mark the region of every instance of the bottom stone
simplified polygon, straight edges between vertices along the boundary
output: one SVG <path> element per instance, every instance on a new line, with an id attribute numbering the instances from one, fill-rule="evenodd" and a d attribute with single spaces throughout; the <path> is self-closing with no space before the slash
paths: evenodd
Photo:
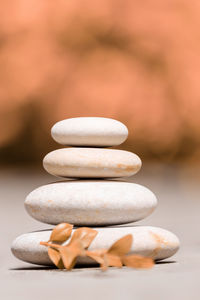
<path id="1" fill-rule="evenodd" d="M 89 248 L 91 250 L 102 248 L 107 249 L 117 240 L 125 235 L 129 234 L 133 234 L 133 241 L 130 254 L 138 254 L 154 258 L 156 260 L 161 260 L 170 257 L 176 253 L 179 248 L 179 240 L 174 234 L 166 230 L 157 227 L 145 226 L 138 226 L 134 227 L 118 227 L 94 228 L 99 232 Z M 41 265 L 52 265 L 47 253 L 47 247 L 40 245 L 40 241 L 48 241 L 52 230 L 44 230 L 46 231 L 41 231 L 24 234 L 16 238 L 13 243 L 11 249 L 13 254 L 20 260 L 31 263 Z M 87 257 L 80 257 L 77 262 L 80 264 L 91 264 L 95 262 Z"/>

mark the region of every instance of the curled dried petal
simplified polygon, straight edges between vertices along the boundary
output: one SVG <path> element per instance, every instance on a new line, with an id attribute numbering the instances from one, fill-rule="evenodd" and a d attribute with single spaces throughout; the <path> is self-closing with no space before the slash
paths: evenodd
<path id="1" fill-rule="evenodd" d="M 82 242 L 78 240 L 75 240 L 71 245 L 63 246 L 58 249 L 60 253 L 63 263 L 65 267 L 65 268 L 69 270 L 73 268 L 76 262 L 77 255 L 78 256 L 84 256 L 85 254 L 85 253 Z"/>
<path id="2" fill-rule="evenodd" d="M 94 260 L 101 265 L 102 264 L 104 263 L 103 255 L 101 254 L 97 251 L 86 251 L 86 255 Z"/>
<path id="3" fill-rule="evenodd" d="M 138 255 L 130 255 L 122 257 L 122 260 L 123 264 L 129 267 L 136 268 L 146 268 L 144 269 L 152 268 L 154 264 L 154 262 L 152 258 L 148 257 L 146 257 Z"/>
<path id="4" fill-rule="evenodd" d="M 98 232 L 95 230 L 91 228 L 84 227 L 80 227 L 82 228 L 79 228 L 74 232 L 70 241 L 69 245 L 73 243 L 75 240 L 79 240 L 81 241 L 84 248 L 87 249 L 90 245 L 93 240 L 96 236 Z"/>
<path id="5" fill-rule="evenodd" d="M 106 254 L 104 254 L 102 255 L 103 261 L 103 262 L 100 266 L 102 270 L 102 271 L 106 271 L 108 268 L 109 267 L 108 258 Z"/>
<path id="6" fill-rule="evenodd" d="M 48 249 L 48 255 L 52 262 L 60 269 L 64 269 L 64 265 L 62 261 L 62 259 L 60 253 L 57 249 L 54 249 L 50 247 Z"/>
<path id="7" fill-rule="evenodd" d="M 118 256 L 114 255 L 106 254 L 106 257 L 108 262 L 108 266 L 117 267 L 121 268 L 123 266 L 121 260 L 122 259 Z"/>
<path id="8" fill-rule="evenodd" d="M 106 254 L 106 250 L 104 249 L 99 249 L 101 250 L 91 251 L 86 251 L 86 255 L 93 259 L 94 260 L 98 263 L 99 263 L 102 270 L 105 271 L 108 267 L 108 260 Z"/>
<path id="9" fill-rule="evenodd" d="M 94 260 L 98 263 L 99 263 L 102 269 L 102 270 L 106 270 L 109 266 L 118 267 L 122 267 L 121 257 L 115 255 L 111 255 L 107 253 L 106 254 L 106 250 L 98 250 L 96 251 L 86 251 L 86 255 L 93 259 Z"/>
<path id="10" fill-rule="evenodd" d="M 50 241 L 53 242 L 57 242 L 62 243 L 66 241 L 70 236 L 72 231 L 73 225 L 66 223 L 61 223 L 55 227 L 52 232 L 50 237 Z"/>
<path id="11" fill-rule="evenodd" d="M 108 250 L 107 253 L 114 255 L 120 256 L 124 256 L 126 254 L 130 251 L 133 240 L 133 238 L 131 234 L 129 234 L 125 236 L 116 241 Z"/>

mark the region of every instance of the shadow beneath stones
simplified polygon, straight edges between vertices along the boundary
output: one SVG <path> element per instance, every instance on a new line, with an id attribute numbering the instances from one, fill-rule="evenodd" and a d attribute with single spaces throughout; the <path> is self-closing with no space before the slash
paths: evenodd
<path id="1" fill-rule="evenodd" d="M 145 227 L 142 225 L 136 225 L 136 224 L 134 225 L 131 223 L 127 224 L 123 224 L 115 225 L 109 225 L 105 226 L 99 225 L 100 226 L 96 225 L 92 226 L 87 225 L 88 228 L 92 227 L 94 229 L 106 229 L 104 230 L 111 228 L 124 228 L 128 227 L 126 228 L 135 227 L 133 228 L 140 227 Z M 44 229 L 31 231 L 27 233 L 33 233 L 40 232 L 49 231 L 49 232 L 53 230 L 55 227 L 52 228 Z M 73 229 L 76 229 L 82 227 L 82 225 L 78 226 L 74 226 Z"/>
<path id="2" fill-rule="evenodd" d="M 87 264 L 80 264 L 82 265 L 78 264 L 73 268 L 76 269 L 86 269 L 86 268 L 90 269 L 94 269 L 99 268 L 99 265 L 94 263 L 93 263 L 89 265 Z"/>
<path id="3" fill-rule="evenodd" d="M 32 267 L 28 266 L 30 267 L 25 267 L 11 268 L 8 270 L 13 271 L 22 271 L 37 270 L 60 270 L 58 269 L 54 266 L 34 266 Z"/>
<path id="4" fill-rule="evenodd" d="M 83 177 L 85 178 L 80 177 L 74 178 L 64 177 L 60 177 L 60 181 L 59 178 L 55 181 L 52 181 L 44 185 L 58 184 L 61 183 L 72 183 L 92 182 L 125 182 L 130 183 L 125 179 L 127 178 L 117 178 L 119 177 L 113 178 L 98 178 Z"/>
<path id="5" fill-rule="evenodd" d="M 170 260 L 172 261 L 169 260 L 166 260 L 164 261 L 158 261 L 154 262 L 157 264 L 155 265 L 164 264 L 169 264 L 178 263 L 175 261 Z"/>
<path id="6" fill-rule="evenodd" d="M 8 270 L 13 271 L 46 271 L 50 270 L 61 271 L 59 272 L 63 271 L 68 272 L 67 270 L 61 270 L 57 268 L 54 266 L 34 266 L 32 267 L 28 266 L 30 267 L 25 267 L 11 268 Z M 88 265 L 86 264 L 82 264 L 80 265 L 76 265 L 73 270 L 93 269 L 99 269 L 99 265 L 97 264 Z M 178 262 L 171 260 L 167 260 L 169 261 L 158 261 L 157 260 L 156 265 L 169 264 L 173 264 Z"/>
<path id="7" fill-rule="evenodd" d="M 29 266 L 27 267 L 23 267 L 11 268 L 8 270 L 13 271 L 43 271 L 43 270 L 46 271 L 50 270 L 63 271 L 67 272 L 69 271 L 65 270 L 66 269 L 61 270 L 54 266 L 35 266 L 31 267 Z M 73 269 L 73 270 L 90 269 L 94 269 L 99 268 L 98 264 L 88 265 L 80 264 L 82 265 L 76 265 Z"/>

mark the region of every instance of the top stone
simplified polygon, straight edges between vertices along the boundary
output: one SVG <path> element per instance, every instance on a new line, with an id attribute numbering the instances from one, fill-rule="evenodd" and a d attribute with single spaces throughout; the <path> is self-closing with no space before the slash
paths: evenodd
<path id="1" fill-rule="evenodd" d="M 115 146 L 122 144 L 126 139 L 128 135 L 128 130 L 126 126 L 122 123 L 116 120 L 108 118 L 96 117 L 77 117 L 63 120 L 58 122 L 53 126 L 51 130 L 51 134 L 54 140 L 59 143 L 64 145 L 75 146 L 90 146 L 94 147 Z"/>

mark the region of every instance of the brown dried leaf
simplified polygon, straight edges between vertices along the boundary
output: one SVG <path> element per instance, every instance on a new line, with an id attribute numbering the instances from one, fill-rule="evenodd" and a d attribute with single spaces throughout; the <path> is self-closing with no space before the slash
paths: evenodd
<path id="1" fill-rule="evenodd" d="M 69 244 L 70 246 L 75 240 L 79 240 L 81 241 L 84 248 L 87 249 L 90 245 L 93 240 L 96 236 L 98 232 L 95 230 L 91 228 L 83 227 L 79 228 L 73 233 L 73 234 Z"/>
<path id="2" fill-rule="evenodd" d="M 57 249 L 54 249 L 50 247 L 48 249 L 48 253 L 49 257 L 54 264 L 60 269 L 64 269 L 64 265 L 62 261 L 62 259 L 60 253 Z"/>
<path id="3" fill-rule="evenodd" d="M 73 263 L 76 258 L 76 254 L 72 252 L 67 248 L 69 247 L 64 247 L 63 245 L 63 247 L 59 249 L 60 254 L 65 268 L 69 270 L 70 270 Z"/>
<path id="4" fill-rule="evenodd" d="M 111 254 L 112 255 L 119 256 L 123 256 L 129 252 L 130 251 L 133 239 L 132 235 L 130 234 L 129 234 L 125 236 L 116 241 L 108 250 L 107 253 Z"/>
<path id="5" fill-rule="evenodd" d="M 94 260 L 101 265 L 102 264 L 104 263 L 103 255 L 102 251 L 101 253 L 98 251 L 86 251 L 86 255 Z"/>
<path id="6" fill-rule="evenodd" d="M 65 268 L 69 270 L 73 268 L 76 262 L 77 255 L 78 256 L 83 256 L 85 253 L 83 246 L 81 241 L 77 240 L 70 245 L 68 246 L 63 246 L 59 248 L 59 250 L 63 263 L 65 267 Z"/>
<path id="7" fill-rule="evenodd" d="M 53 242 L 57 242 L 62 243 L 66 241 L 70 236 L 72 231 L 73 225 L 66 223 L 61 223 L 55 227 L 52 232 L 50 237 L 50 241 Z"/>
<path id="8" fill-rule="evenodd" d="M 103 256 L 102 254 L 103 262 L 100 266 L 102 270 L 102 271 L 106 271 L 107 270 L 109 266 L 108 262 L 108 258 L 106 254 L 103 254 Z"/>
<path id="9" fill-rule="evenodd" d="M 108 260 L 106 254 L 106 250 L 104 249 L 98 249 L 100 250 L 92 251 L 86 251 L 86 255 L 93 259 L 94 260 L 98 263 L 99 263 L 102 270 L 105 271 L 108 267 Z"/>
<path id="10" fill-rule="evenodd" d="M 118 256 L 114 255 L 106 254 L 106 257 L 108 262 L 108 266 L 117 267 L 121 268 L 123 266 L 121 260 L 122 259 Z"/>
<path id="11" fill-rule="evenodd" d="M 106 270 L 108 266 L 122 267 L 122 263 L 120 257 L 113 255 L 108 254 L 107 255 L 106 250 L 97 250 L 95 251 L 86 251 L 86 255 L 90 257 L 100 264 L 102 270 Z"/>
<path id="12" fill-rule="evenodd" d="M 122 260 L 123 264 L 129 267 L 136 268 L 146 268 L 144 269 L 152 268 L 154 266 L 154 262 L 152 258 L 142 256 L 138 255 L 130 255 L 122 257 Z"/>

